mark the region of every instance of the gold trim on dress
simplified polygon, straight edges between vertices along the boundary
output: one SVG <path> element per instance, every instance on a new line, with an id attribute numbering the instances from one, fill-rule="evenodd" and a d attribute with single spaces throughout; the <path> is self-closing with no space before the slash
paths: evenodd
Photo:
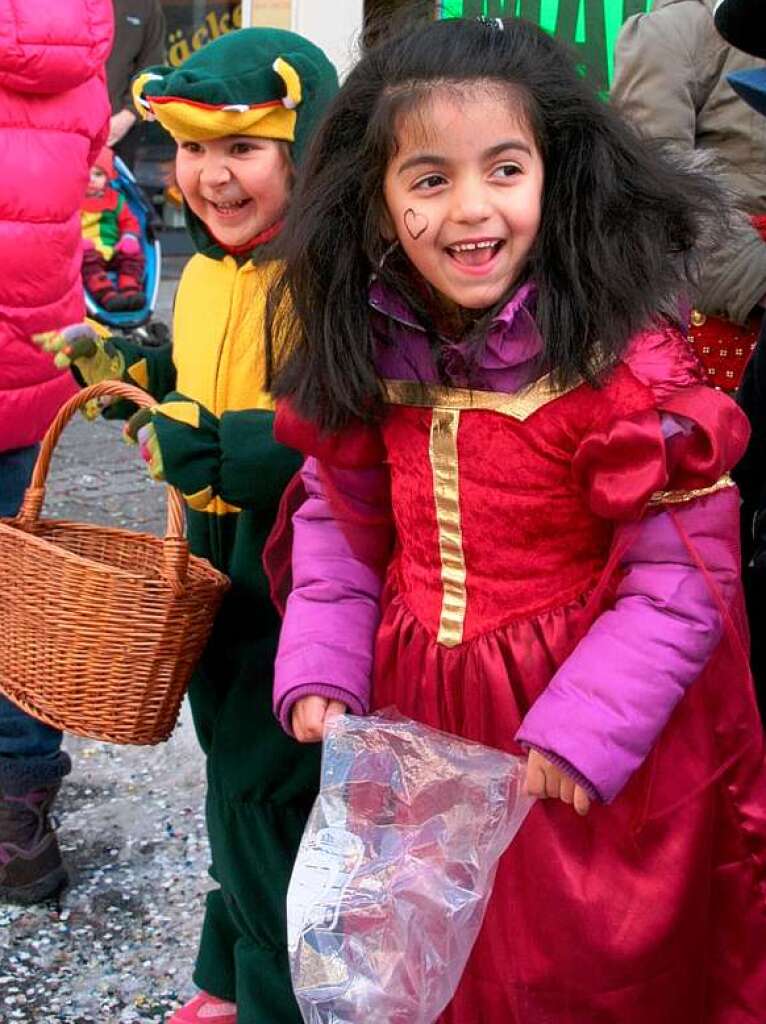
<path id="1" fill-rule="evenodd" d="M 583 382 L 579 379 L 564 389 L 555 387 L 549 374 L 512 394 L 496 392 L 453 388 L 410 380 L 395 380 L 387 379 L 383 381 L 384 398 L 389 404 L 449 410 L 478 410 L 493 411 L 520 421 L 525 420 L 543 406 L 575 389 Z"/>
<path id="2" fill-rule="evenodd" d="M 713 484 L 707 487 L 698 489 L 671 491 L 659 491 L 654 493 L 649 500 L 648 506 L 659 506 L 671 504 L 682 504 L 717 492 L 726 488 L 736 486 L 731 477 L 727 474 L 720 478 Z"/>
<path id="3" fill-rule="evenodd" d="M 461 410 L 435 408 L 433 413 L 430 434 L 429 455 L 432 468 L 441 566 L 442 602 L 437 642 L 449 647 L 456 646 L 462 642 L 467 600 L 466 589 L 466 569 L 463 549 L 460 510 L 457 438 Z"/>

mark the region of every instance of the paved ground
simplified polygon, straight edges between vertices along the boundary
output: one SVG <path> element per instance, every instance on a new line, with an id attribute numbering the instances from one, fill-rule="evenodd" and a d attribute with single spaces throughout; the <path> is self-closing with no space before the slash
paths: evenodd
<path id="1" fill-rule="evenodd" d="M 119 747 L 67 736 L 65 743 L 75 766 L 62 791 L 57 809 L 60 820 L 59 836 L 73 882 L 58 902 L 28 910 L 0 905 L 0 1024 L 50 1024 L 54 1022 L 128 1024 L 163 1021 L 167 1011 L 191 992 L 190 976 L 202 912 L 208 857 L 203 818 L 204 768 L 186 706 L 172 740 L 155 748 Z M 108 523 L 160 534 L 164 519 L 164 488 L 150 481 L 136 452 L 120 442 L 120 425 L 101 421 L 89 425 L 78 416 L 64 432 L 51 467 L 45 515 Z M 180 262 L 166 260 L 157 317 L 168 322 Z"/>

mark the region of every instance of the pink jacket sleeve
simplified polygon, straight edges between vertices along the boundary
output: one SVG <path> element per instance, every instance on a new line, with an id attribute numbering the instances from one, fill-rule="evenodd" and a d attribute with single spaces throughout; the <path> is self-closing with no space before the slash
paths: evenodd
<path id="1" fill-rule="evenodd" d="M 621 563 L 624 573 L 613 609 L 600 616 L 526 715 L 516 738 L 526 747 L 538 749 L 587 789 L 595 797 L 610 803 L 647 756 L 679 700 L 701 672 L 720 641 L 723 625 L 721 609 L 729 606 L 739 584 L 738 530 L 739 500 L 737 489 L 731 487 L 693 502 L 646 516 Z M 620 543 L 620 531 L 632 528 L 620 526 L 615 543 Z M 688 545 L 673 517 L 688 537 Z"/>
<path id="2" fill-rule="evenodd" d="M 308 458 L 301 473 L 308 497 L 293 517 L 293 586 L 287 602 L 275 669 L 274 709 L 285 731 L 291 732 L 291 713 L 296 700 L 313 694 L 344 702 L 353 713 L 364 714 L 369 710 L 371 677 L 375 637 L 380 616 L 381 568 L 391 540 L 387 472 L 384 467 L 332 471 L 333 497 L 328 496 L 322 477 L 329 470 L 320 470 L 316 459 Z"/>

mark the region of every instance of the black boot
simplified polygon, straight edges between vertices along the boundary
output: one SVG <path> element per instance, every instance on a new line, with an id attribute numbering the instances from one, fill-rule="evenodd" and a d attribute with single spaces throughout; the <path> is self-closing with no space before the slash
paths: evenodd
<path id="1" fill-rule="evenodd" d="M 58 782 L 17 796 L 0 790 L 0 901 L 24 904 L 33 904 L 54 896 L 66 885 L 67 876 L 50 818 L 50 810 L 60 787 Z"/>

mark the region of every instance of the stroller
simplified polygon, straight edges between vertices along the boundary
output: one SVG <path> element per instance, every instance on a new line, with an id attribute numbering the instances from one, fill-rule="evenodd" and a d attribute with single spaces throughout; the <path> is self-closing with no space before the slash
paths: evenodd
<path id="1" fill-rule="evenodd" d="M 157 300 L 161 273 L 161 247 L 155 231 L 157 216 L 129 168 L 119 157 L 114 156 L 114 167 L 117 175 L 115 185 L 124 196 L 132 212 L 139 222 L 141 229 L 141 245 L 145 263 L 143 289 L 147 298 L 140 309 L 117 311 L 107 311 L 85 290 L 85 299 L 88 315 L 108 327 L 128 331 L 138 328 L 147 323 L 153 315 Z"/>

